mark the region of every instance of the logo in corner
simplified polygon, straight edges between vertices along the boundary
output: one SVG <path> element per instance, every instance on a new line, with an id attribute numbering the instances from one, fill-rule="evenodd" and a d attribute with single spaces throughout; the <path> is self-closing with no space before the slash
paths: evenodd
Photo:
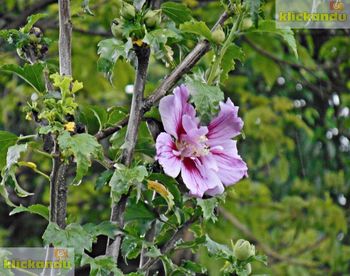
<path id="1" fill-rule="evenodd" d="M 343 11 L 344 9 L 344 2 L 343 4 L 342 0 L 330 0 L 329 5 L 330 10 L 333 11 Z"/>
<path id="2" fill-rule="evenodd" d="M 64 260 L 68 258 L 68 250 L 66 249 L 59 248 L 55 248 L 54 251 L 54 256 L 56 260 Z"/>

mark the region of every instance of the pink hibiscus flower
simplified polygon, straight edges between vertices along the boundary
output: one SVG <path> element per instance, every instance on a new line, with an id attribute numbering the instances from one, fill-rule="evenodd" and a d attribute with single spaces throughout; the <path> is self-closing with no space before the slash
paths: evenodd
<path id="1" fill-rule="evenodd" d="M 224 186 L 232 185 L 247 175 L 247 165 L 238 154 L 236 144 L 236 142 L 231 139 L 239 134 L 243 126 L 243 122 L 238 115 L 238 109 L 229 98 L 225 103 L 221 102 L 218 116 L 211 121 L 208 126 L 200 126 L 194 107 L 188 103 L 189 93 L 186 86 L 182 85 L 174 89 L 174 95 L 170 95 L 163 98 L 160 102 L 159 109 L 163 125 L 166 132 L 162 132 L 157 138 L 156 143 L 157 154 L 156 158 L 163 168 L 165 173 L 170 176 L 176 178 L 180 173 L 183 181 L 189 190 L 192 196 L 201 197 L 205 194 L 213 196 L 224 192 Z"/>

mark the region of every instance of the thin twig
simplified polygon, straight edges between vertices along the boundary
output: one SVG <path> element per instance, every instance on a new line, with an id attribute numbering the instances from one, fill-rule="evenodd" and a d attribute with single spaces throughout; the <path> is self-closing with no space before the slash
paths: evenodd
<path id="1" fill-rule="evenodd" d="M 101 140 L 109 136 L 118 131 L 122 128 L 128 124 L 129 117 L 128 116 L 126 117 L 120 121 L 115 125 L 102 130 L 95 134 L 95 136 L 97 140 Z"/>
<path id="2" fill-rule="evenodd" d="M 249 46 L 262 55 L 272 60 L 277 63 L 291 66 L 292 68 L 300 70 L 301 69 L 303 69 L 313 75 L 315 74 L 314 70 L 311 69 L 301 64 L 295 63 L 278 57 L 253 43 L 252 41 L 245 37 L 243 39 Z"/>
<path id="3" fill-rule="evenodd" d="M 142 115 L 149 110 L 152 106 L 156 105 L 159 100 L 181 79 L 183 75 L 190 71 L 197 63 L 210 49 L 210 43 L 206 40 L 201 40 L 196 46 L 185 58 L 162 82 L 159 87 L 155 90 L 153 94 L 144 100 L 142 111 Z M 114 126 L 107 129 L 103 130 L 96 134 L 96 139 L 102 139 L 107 137 L 120 129 L 125 126 L 128 120 L 128 116 L 122 120 L 124 121 L 119 122 Z M 230 15 L 228 13 L 224 12 L 220 17 L 211 30 L 214 31 L 218 26 L 223 24 L 228 19 Z"/>
<path id="4" fill-rule="evenodd" d="M 137 140 L 138 132 L 139 127 L 143 113 L 142 112 L 143 99 L 150 54 L 150 49 L 148 45 L 145 44 L 140 47 L 136 45 L 134 47 L 138 62 L 134 87 L 134 91 L 132 101 L 131 108 L 125 140 L 122 154 L 121 161 L 125 166 L 130 166 Z M 128 194 L 124 194 L 118 203 L 113 203 L 110 221 L 114 223 L 118 222 L 118 227 L 122 229 L 124 225 L 124 213 L 128 197 Z M 106 253 L 117 261 L 118 261 L 119 253 L 122 240 L 122 236 L 118 236 L 109 247 L 110 242 L 108 240 Z"/>
<path id="5" fill-rule="evenodd" d="M 163 255 L 165 255 L 174 249 L 176 242 L 182 237 L 184 233 L 193 223 L 197 221 L 198 217 L 198 216 L 195 215 L 192 217 L 181 226 L 173 235 L 162 247 L 160 250 Z M 151 267 L 159 261 L 160 257 L 156 257 L 156 258 L 151 259 L 142 266 L 142 267 L 138 270 L 144 272 L 149 271 Z"/>
<path id="6" fill-rule="evenodd" d="M 47 7 L 47 6 L 56 2 L 56 0 L 40 0 L 42 1 L 38 1 L 25 9 L 22 11 L 20 12 L 22 13 L 14 18 L 17 19 L 6 26 L 4 26 L 4 28 L 11 29 L 16 29 L 20 27 L 26 23 L 27 17 L 34 13 L 36 13 L 41 10 Z"/>

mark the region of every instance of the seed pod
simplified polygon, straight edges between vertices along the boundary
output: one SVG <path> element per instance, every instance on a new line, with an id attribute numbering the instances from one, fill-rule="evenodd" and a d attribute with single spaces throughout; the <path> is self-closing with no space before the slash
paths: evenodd
<path id="1" fill-rule="evenodd" d="M 123 1 L 121 11 L 121 16 L 125 19 L 130 20 L 134 18 L 136 14 L 134 6 Z"/>
<path id="2" fill-rule="evenodd" d="M 220 27 L 219 27 L 212 33 L 212 37 L 215 42 L 219 44 L 223 43 L 225 39 L 225 34 L 223 30 L 220 25 Z"/>

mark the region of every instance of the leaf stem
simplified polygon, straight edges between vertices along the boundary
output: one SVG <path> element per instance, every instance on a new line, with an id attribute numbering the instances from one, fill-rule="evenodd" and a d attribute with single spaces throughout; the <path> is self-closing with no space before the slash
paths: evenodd
<path id="1" fill-rule="evenodd" d="M 21 141 L 29 139 L 34 139 L 38 136 L 35 134 L 31 135 L 22 136 L 18 137 L 18 141 Z"/>
<path id="2" fill-rule="evenodd" d="M 213 65 L 210 71 L 209 76 L 207 81 L 208 85 L 211 85 L 217 76 L 218 72 L 222 59 L 226 52 L 228 48 L 234 39 L 241 24 L 241 22 L 243 18 L 243 12 L 238 12 L 238 17 L 234 24 L 234 25 L 231 30 L 229 35 L 225 41 L 220 51 L 219 55 L 217 55 Z"/>
<path id="3" fill-rule="evenodd" d="M 42 151 L 38 149 L 34 149 L 34 153 L 35 152 L 41 155 L 51 159 L 52 158 L 54 157 L 50 154 L 46 152 Z"/>
<path id="4" fill-rule="evenodd" d="M 39 174 L 45 178 L 50 181 L 50 176 L 41 171 L 37 169 L 34 169 L 35 172 Z"/>

